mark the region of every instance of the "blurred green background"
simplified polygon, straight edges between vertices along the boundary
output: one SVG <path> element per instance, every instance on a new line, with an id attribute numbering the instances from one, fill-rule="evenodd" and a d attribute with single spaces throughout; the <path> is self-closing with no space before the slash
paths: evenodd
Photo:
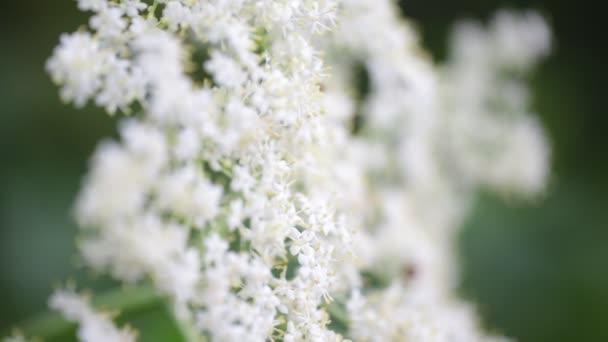
<path id="1" fill-rule="evenodd" d="M 553 55 L 534 76 L 535 109 L 541 116 L 553 144 L 553 175 L 550 188 L 544 199 L 531 203 L 511 202 L 486 193 L 481 196 L 460 237 L 463 274 L 462 293 L 476 302 L 489 328 L 522 341 L 608 341 L 608 188 L 607 117 L 605 112 L 606 64 L 604 13 L 591 2 L 577 4 L 570 1 L 406 0 L 402 4 L 406 14 L 418 23 L 425 43 L 440 62 L 445 54 L 447 33 L 457 18 L 487 19 L 498 7 L 532 8 L 542 11 L 550 20 L 556 36 L 556 45 Z M 115 121 L 92 106 L 80 111 L 60 103 L 57 92 L 44 71 L 44 64 L 62 32 L 71 32 L 87 21 L 87 15 L 78 12 L 74 1 L 2 1 L 0 6 L 0 332 L 44 308 L 52 287 L 68 279 L 78 279 L 93 287 L 103 287 L 109 281 L 97 279 L 79 268 L 74 246 L 75 226 L 70 214 L 71 206 L 95 145 L 101 138 L 115 135 Z M 144 340 L 174 340 L 171 329 L 155 324 L 156 330 L 144 336 Z M 156 322 L 166 313 L 160 308 L 154 313 L 140 317 L 136 325 Z"/>

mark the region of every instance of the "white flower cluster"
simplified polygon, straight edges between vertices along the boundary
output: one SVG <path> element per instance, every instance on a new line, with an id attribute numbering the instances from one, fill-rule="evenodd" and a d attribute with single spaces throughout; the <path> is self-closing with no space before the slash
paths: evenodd
<path id="1" fill-rule="evenodd" d="M 544 187 L 548 172 L 548 147 L 539 122 L 528 112 L 529 100 L 529 91 L 523 78 L 550 49 L 550 32 L 542 17 L 532 12 L 524 13 L 517 17 L 503 11 L 497 14 L 488 31 L 473 23 L 462 23 L 453 32 L 450 62 L 445 66 L 446 106 L 445 126 L 449 129 L 447 140 L 455 151 L 453 155 L 460 159 L 457 165 L 463 178 L 495 188 L 518 192 L 538 192 Z M 477 149 L 478 153 L 461 153 L 473 149 Z"/>
<path id="2" fill-rule="evenodd" d="M 356 132 L 329 159 L 339 173 L 324 186 L 337 185 L 348 202 L 336 202 L 348 219 L 348 226 L 359 227 L 354 249 L 359 257 L 346 306 L 351 323 L 349 334 L 354 340 L 375 341 L 474 341 L 494 340 L 481 332 L 473 309 L 452 294 L 457 281 L 454 247 L 454 233 L 469 209 L 471 200 L 480 187 L 532 195 L 542 190 L 548 173 L 548 146 L 540 126 L 528 112 L 528 90 L 522 77 L 550 50 L 550 34 L 545 22 L 535 13 L 517 14 L 501 11 L 493 20 L 488 31 L 473 23 L 460 24 L 452 40 L 452 57 L 445 66 L 435 67 L 421 52 L 416 31 L 399 16 L 399 11 L 392 1 L 349 0 L 344 2 L 339 26 L 335 33 L 323 42 L 333 72 L 325 87 L 328 113 L 337 127 L 349 127 Z M 368 86 L 363 97 L 352 95 L 360 92 L 361 72 Z M 380 281 L 385 282 L 382 286 L 365 285 Z M 353 199 L 363 200 L 354 206 Z"/>
<path id="3" fill-rule="evenodd" d="M 100 313 L 91 308 L 91 306 L 87 299 L 70 290 L 62 290 L 53 294 L 49 302 L 50 307 L 61 312 L 65 318 L 79 324 L 78 335 L 79 340 L 83 341 L 98 342 L 108 341 L 127 342 L 131 342 L 136 340 L 135 332 L 126 328 L 121 329 L 117 329 L 114 325 L 109 314 Z"/>
<path id="4" fill-rule="evenodd" d="M 89 265 L 127 283 L 148 280 L 175 302 L 177 313 L 213 341 L 342 341 L 345 337 L 365 341 L 487 341 L 472 309 L 451 294 L 454 277 L 453 234 L 479 185 L 530 193 L 541 190 L 547 171 L 548 149 L 539 126 L 527 113 L 527 90 L 520 76 L 549 50 L 550 35 L 543 21 L 535 15 L 499 14 L 488 32 L 470 24 L 456 31 L 453 60 L 442 69 L 435 67 L 421 54 L 416 35 L 391 0 L 157 0 L 151 4 L 137 0 L 78 0 L 79 9 L 93 12 L 88 30 L 65 35 L 46 66 L 54 81 L 61 85 L 61 98 L 81 106 L 92 100 L 112 114 L 118 110 L 133 116 L 122 121 L 119 142 L 104 142 L 98 149 L 77 204 L 77 217 L 82 228 L 81 252 Z M 90 311 L 66 309 L 77 305 L 60 305 L 52 301 L 70 319 L 78 319 L 85 327 Z M 112 340 L 110 334 L 92 336 L 94 328 L 79 336 L 85 341 Z M 55 298 L 71 299 L 60 292 Z"/>

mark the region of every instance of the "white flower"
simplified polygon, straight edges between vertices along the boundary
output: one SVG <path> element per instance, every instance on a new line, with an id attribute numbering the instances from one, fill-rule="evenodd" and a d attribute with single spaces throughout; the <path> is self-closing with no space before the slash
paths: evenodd
<path id="1" fill-rule="evenodd" d="M 104 7 L 95 15 L 90 20 L 90 27 L 96 30 L 101 37 L 107 39 L 115 39 L 120 37 L 126 27 L 126 22 L 122 16 L 124 13 L 122 9 L 115 7 Z"/>
<path id="2" fill-rule="evenodd" d="M 145 93 L 145 87 L 144 78 L 142 70 L 131 65 L 127 60 L 113 58 L 108 61 L 107 73 L 103 87 L 96 98 L 96 104 L 105 107 L 106 111 L 113 114 L 118 108 L 127 113 L 129 105 L 136 100 L 143 100 Z"/>
<path id="3" fill-rule="evenodd" d="M 497 13 L 492 25 L 492 33 L 495 37 L 495 52 L 497 58 L 526 69 L 534 65 L 540 58 L 544 57 L 548 54 L 551 47 L 551 32 L 544 19 L 537 13 L 530 11 L 516 15 L 503 10 Z"/>
<path id="4" fill-rule="evenodd" d="M 126 283 L 148 281 L 173 301 L 183 318 L 194 321 L 197 332 L 217 341 L 343 341 L 343 337 L 329 329 L 330 319 L 350 320 L 348 335 L 360 340 L 481 341 L 487 339 L 469 305 L 453 297 L 454 273 L 453 238 L 479 186 L 531 194 L 542 190 L 548 173 L 549 148 L 539 123 L 528 114 L 529 91 L 521 76 L 550 50 L 550 33 L 541 18 L 529 12 L 522 16 L 501 12 L 487 30 L 475 24 L 460 25 L 453 38 L 451 60 L 439 68 L 421 54 L 417 34 L 391 0 L 222 0 L 212 1 L 164 0 L 155 2 L 162 10 L 143 12 L 148 6 L 140 0 L 101 1 L 79 0 L 79 8 L 95 12 L 89 23 L 91 31 L 64 35 L 46 66 L 65 100 L 81 106 L 91 99 L 111 114 L 118 111 L 133 115 L 120 124 L 120 140 L 99 145 L 76 205 L 76 216 L 84 232 L 79 250 L 89 266 Z M 72 296 L 54 296 L 51 305 L 62 309 L 68 318 L 81 321 L 88 339 L 104 330 L 123 336 Z M 342 317 L 333 317 L 327 310 L 331 302 L 346 309 Z M 365 95 L 356 87 L 362 76 L 368 80 Z"/>
<path id="5" fill-rule="evenodd" d="M 470 182 L 482 184 L 498 190 L 533 194 L 543 190 L 548 171 L 549 151 L 545 136 L 539 124 L 529 116 L 529 100 L 528 89 L 523 80 L 513 73 L 518 70 L 526 70 L 535 65 L 541 57 L 547 54 L 550 46 L 550 34 L 542 18 L 532 12 L 517 16 L 508 12 L 500 12 L 491 24 L 491 29 L 487 32 L 477 25 L 469 23 L 459 25 L 452 38 L 452 58 L 445 71 L 444 78 L 450 90 L 446 97 L 446 146 L 456 158 L 453 164 L 460 170 L 462 178 L 468 178 Z"/>
<path id="6" fill-rule="evenodd" d="M 201 147 L 201 141 L 202 139 L 199 135 L 194 129 L 189 127 L 185 127 L 179 131 L 175 148 L 176 159 L 177 158 L 184 161 L 196 159 Z"/>
<path id="7" fill-rule="evenodd" d="M 146 196 L 145 189 L 153 180 L 144 164 L 134 156 L 122 149 L 119 145 L 112 143 L 106 143 L 100 146 L 93 159 L 93 163 L 98 166 L 88 177 L 85 189 L 81 192 L 77 207 L 78 216 L 81 224 L 90 225 L 113 220 L 118 217 L 136 216 L 143 208 Z"/>
<path id="8" fill-rule="evenodd" d="M 205 64 L 205 69 L 213 75 L 216 82 L 221 86 L 229 88 L 236 88 L 242 86 L 246 79 L 246 75 L 238 63 L 231 58 L 219 52 L 214 52 L 209 60 Z"/>
<path id="9" fill-rule="evenodd" d="M 61 96 L 65 101 L 74 102 L 76 106 L 81 107 L 96 93 L 102 83 L 101 77 L 105 74 L 106 63 L 109 54 L 101 48 L 99 42 L 86 32 L 77 32 L 72 34 L 63 34 L 59 46 L 55 48 L 53 56 L 48 61 L 46 66 L 54 81 L 63 85 L 61 92 Z"/>
<path id="10" fill-rule="evenodd" d="M 134 282 L 147 275 L 152 278 L 159 290 L 174 297 L 178 303 L 184 303 L 194 298 L 200 277 L 201 260 L 197 250 L 188 246 L 188 230 L 179 224 L 167 222 L 156 216 L 148 215 L 135 218 L 130 222 L 125 221 L 108 224 L 99 237 L 83 241 L 80 246 L 84 257 L 94 268 L 101 270 L 108 270 L 113 276 L 128 282 Z"/>
<path id="11" fill-rule="evenodd" d="M 122 0 L 120 4 L 122 9 L 124 10 L 124 13 L 131 17 L 134 17 L 138 16 L 141 11 L 145 10 L 148 6 L 140 0 Z"/>
<path id="12" fill-rule="evenodd" d="M 187 25 L 188 20 L 188 16 L 191 12 L 178 1 L 168 1 L 163 11 L 163 15 L 169 23 L 169 28 L 176 31 L 179 25 Z"/>
<path id="13" fill-rule="evenodd" d="M 78 339 L 83 342 L 100 342 L 104 341 L 123 342 L 136 341 L 136 336 L 133 331 L 126 329 L 119 329 L 113 325 L 110 315 L 96 312 L 90 305 L 86 299 L 70 290 L 62 290 L 54 293 L 49 301 L 49 306 L 55 310 L 60 311 L 67 320 L 79 323 L 78 334 Z"/>
<path id="14" fill-rule="evenodd" d="M 158 185 L 158 191 L 156 195 L 158 198 L 158 204 L 162 210 L 169 210 L 176 215 L 190 221 L 198 227 L 202 227 L 219 213 L 220 205 L 220 201 L 223 191 L 221 187 L 213 184 L 206 180 L 202 174 L 202 170 L 198 170 L 194 165 L 187 165 L 164 176 Z"/>
<path id="15" fill-rule="evenodd" d="M 78 6 L 80 10 L 85 11 L 95 11 L 95 12 L 99 11 L 107 6 L 107 0 L 78 0 Z"/>
<path id="16" fill-rule="evenodd" d="M 243 211 L 244 204 L 242 200 L 238 199 L 230 203 L 229 212 L 227 219 L 228 227 L 232 230 L 236 229 L 241 227 L 243 222 L 245 218 Z"/>

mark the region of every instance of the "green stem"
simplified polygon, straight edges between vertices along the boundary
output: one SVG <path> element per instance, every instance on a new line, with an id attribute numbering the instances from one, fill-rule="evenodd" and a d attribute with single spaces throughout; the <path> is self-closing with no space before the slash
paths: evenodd
<path id="1" fill-rule="evenodd" d="M 169 303 L 165 303 L 167 312 L 170 314 L 173 320 L 176 327 L 184 341 L 193 342 L 208 342 L 205 336 L 200 334 L 196 328 L 194 323 L 192 319 L 188 319 L 180 318 L 173 307 Z"/>
<path id="2" fill-rule="evenodd" d="M 155 17 L 155 13 L 157 8 L 159 4 L 160 3 L 156 0 L 155 0 L 152 5 L 148 7 L 148 10 L 147 19 L 151 19 Z"/>
<path id="3" fill-rule="evenodd" d="M 132 314 L 144 311 L 159 304 L 163 299 L 151 286 L 129 286 L 111 290 L 94 297 L 93 302 L 94 307 L 103 311 L 118 312 L 122 315 L 127 314 Z M 77 324 L 66 320 L 58 313 L 47 311 L 39 314 L 27 320 L 19 325 L 20 330 L 27 336 L 41 338 L 45 340 L 64 335 L 76 328 Z"/>

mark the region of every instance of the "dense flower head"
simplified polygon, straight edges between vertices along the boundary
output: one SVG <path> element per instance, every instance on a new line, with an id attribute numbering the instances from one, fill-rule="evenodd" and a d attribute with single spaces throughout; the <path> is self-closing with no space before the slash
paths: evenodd
<path id="1" fill-rule="evenodd" d="M 61 88 L 61 98 L 80 107 L 91 101 L 111 114 L 124 113 L 118 141 L 103 141 L 95 153 L 75 209 L 83 233 L 79 248 L 89 266 L 127 283 L 148 281 L 173 302 L 178 317 L 194 324 L 198 333 L 216 341 L 340 341 L 346 338 L 365 341 L 478 341 L 491 339 L 480 328 L 473 309 L 452 294 L 455 272 L 452 248 L 454 233 L 479 187 L 530 194 L 542 191 L 548 168 L 548 147 L 539 123 L 528 114 L 528 91 L 523 77 L 550 48 L 550 34 L 542 18 L 534 14 L 499 13 L 487 31 L 477 24 L 461 24 L 453 37 L 452 59 L 442 67 L 435 66 L 420 51 L 417 35 L 390 0 L 157 0 L 152 3 L 138 0 L 78 0 L 80 10 L 93 12 L 87 29 L 63 36 L 46 66 L 52 78 Z M 136 336 L 106 325 L 112 322 L 91 310 L 73 292 L 57 292 L 50 305 L 81 324 L 80 338 L 86 341 L 128 340 Z"/>

